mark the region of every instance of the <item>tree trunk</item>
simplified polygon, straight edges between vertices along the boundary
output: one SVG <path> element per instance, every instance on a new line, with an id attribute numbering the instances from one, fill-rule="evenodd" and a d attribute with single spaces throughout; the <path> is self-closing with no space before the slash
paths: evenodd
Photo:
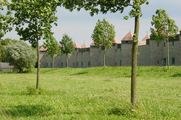
<path id="1" fill-rule="evenodd" d="M 167 37 L 167 61 L 168 61 L 167 63 L 168 67 L 168 71 L 169 69 L 169 39 Z"/>
<path id="2" fill-rule="evenodd" d="M 37 60 L 38 64 L 37 69 L 37 78 L 36 89 L 39 89 L 39 77 L 40 67 L 39 54 L 39 44 L 38 37 L 36 38 L 37 40 Z"/>
<path id="3" fill-rule="evenodd" d="M 52 66 L 53 72 L 54 74 L 54 55 L 53 57 L 53 63 L 52 61 L 53 64 L 53 68 Z"/>
<path id="4" fill-rule="evenodd" d="M 136 83 L 137 67 L 137 58 L 138 46 L 138 42 L 139 26 L 139 16 L 136 16 L 135 19 L 135 24 L 134 35 L 132 47 L 132 63 L 131 78 L 131 102 L 133 106 L 136 106 Z"/>
<path id="5" fill-rule="evenodd" d="M 19 73 L 23 73 L 23 69 L 21 68 L 19 68 Z"/>
<path id="6" fill-rule="evenodd" d="M 66 66 L 68 69 L 68 54 L 66 54 L 67 66 Z"/>
<path id="7" fill-rule="evenodd" d="M 104 67 L 106 67 L 105 60 L 105 59 L 106 47 L 104 49 Z"/>

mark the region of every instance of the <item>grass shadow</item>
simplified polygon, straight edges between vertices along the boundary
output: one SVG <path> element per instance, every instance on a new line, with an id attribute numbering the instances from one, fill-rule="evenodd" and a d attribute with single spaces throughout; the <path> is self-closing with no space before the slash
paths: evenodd
<path id="1" fill-rule="evenodd" d="M 178 74 L 174 74 L 170 77 L 181 77 L 181 73 L 176 73 Z"/>
<path id="2" fill-rule="evenodd" d="M 5 110 L 2 112 L 4 113 L 8 116 L 15 117 L 20 117 L 35 116 L 47 116 L 48 112 L 49 111 L 53 109 L 49 106 L 41 105 L 19 105 L 17 106 L 10 106 L 11 109 Z"/>
<path id="3" fill-rule="evenodd" d="M 126 109 L 116 108 L 111 109 L 109 112 L 108 110 L 108 115 L 112 115 L 123 116 L 127 114 L 128 110 Z"/>
<path id="4" fill-rule="evenodd" d="M 75 74 L 70 74 L 73 75 L 83 75 L 89 73 L 87 72 L 80 72 Z"/>

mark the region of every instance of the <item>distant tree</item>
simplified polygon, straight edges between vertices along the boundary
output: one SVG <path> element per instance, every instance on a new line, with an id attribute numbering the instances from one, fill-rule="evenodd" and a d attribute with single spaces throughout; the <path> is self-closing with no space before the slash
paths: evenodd
<path id="1" fill-rule="evenodd" d="M 14 42 L 16 43 L 11 42 L 7 45 L 3 48 L 5 48 L 5 52 L 7 56 L 6 57 L 7 62 L 11 64 L 9 65 L 13 65 L 16 69 L 19 69 L 19 73 L 22 73 L 24 68 L 33 68 L 36 62 L 36 51 L 31 48 L 27 43 L 23 41 L 18 41 L 20 42 Z"/>
<path id="2" fill-rule="evenodd" d="M 53 65 L 52 69 L 53 67 L 53 73 L 54 71 L 54 62 L 55 58 L 61 54 L 60 46 L 59 46 L 57 41 L 56 40 L 53 36 L 51 36 L 45 40 L 47 41 L 45 42 L 44 43 L 44 48 L 47 48 L 46 52 L 47 52 L 49 56 L 50 54 L 50 56 L 53 60 L 52 61 Z"/>
<path id="3" fill-rule="evenodd" d="M 68 54 L 73 52 L 75 48 L 74 49 L 72 38 L 71 38 L 66 34 L 64 34 L 61 41 L 60 42 L 61 46 L 62 44 L 61 50 L 63 54 L 66 54 L 67 68 L 68 66 Z"/>
<path id="4" fill-rule="evenodd" d="M 154 26 L 154 28 L 150 28 L 151 32 L 151 36 L 157 40 L 157 42 L 162 42 L 160 41 L 166 40 L 167 42 L 167 57 L 168 63 L 167 61 L 168 67 L 169 70 L 169 39 L 170 37 L 174 37 L 176 36 L 178 31 L 178 27 L 175 23 L 175 21 L 170 18 L 169 17 L 165 10 L 163 9 L 157 9 L 156 12 L 157 16 L 153 15 L 152 17 L 152 21 L 151 22 L 152 26 Z"/>
<path id="5" fill-rule="evenodd" d="M 4 48 L 4 46 L 10 43 L 11 42 L 15 43 L 16 42 L 20 40 L 17 40 L 9 38 L 4 38 L 6 39 L 1 39 L 0 42 L 0 62 L 6 62 L 6 56 Z"/>
<path id="6" fill-rule="evenodd" d="M 105 61 L 105 57 L 106 49 L 108 49 L 112 47 L 112 43 L 114 42 L 115 33 L 116 33 L 114 29 L 114 26 L 107 21 L 106 20 L 104 17 L 103 21 L 102 21 L 98 19 L 98 22 L 97 22 L 93 32 L 92 36 L 91 36 L 96 46 L 99 46 L 104 47 L 104 67 L 106 66 Z"/>
<path id="7" fill-rule="evenodd" d="M 39 75 L 40 69 L 39 50 L 39 40 L 48 38 L 50 36 L 54 33 L 52 32 L 51 31 L 52 26 L 53 22 L 56 26 L 57 25 L 56 21 L 58 20 L 57 16 L 55 16 L 57 5 L 60 3 L 56 0 L 11 0 L 11 4 L 8 5 L 8 9 L 9 9 L 14 12 L 14 19 L 15 17 L 14 24 L 16 25 L 16 29 L 15 30 L 17 31 L 18 35 L 22 37 L 21 40 L 29 41 L 32 45 L 32 46 L 37 48 L 37 62 L 38 60 L 37 76 L 36 89 L 39 89 Z"/>

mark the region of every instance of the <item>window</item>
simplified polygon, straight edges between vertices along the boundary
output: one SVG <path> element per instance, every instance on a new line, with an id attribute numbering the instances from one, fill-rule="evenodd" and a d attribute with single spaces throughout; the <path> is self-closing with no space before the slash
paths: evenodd
<path id="1" fill-rule="evenodd" d="M 117 62 L 115 62 L 116 67 L 117 66 Z"/>
<path id="2" fill-rule="evenodd" d="M 159 47 L 159 43 L 157 43 L 157 47 Z"/>
<path id="3" fill-rule="evenodd" d="M 158 63 L 159 65 L 159 61 L 158 59 Z"/>
<path id="4" fill-rule="evenodd" d="M 166 58 L 163 58 L 163 65 L 166 66 Z"/>
<path id="5" fill-rule="evenodd" d="M 174 41 L 172 41 L 172 46 L 174 46 Z"/>
<path id="6" fill-rule="evenodd" d="M 61 53 L 61 56 L 63 56 L 63 53 Z"/>
<path id="7" fill-rule="evenodd" d="M 77 63 L 77 68 L 78 66 L 78 61 Z"/>
<path id="8" fill-rule="evenodd" d="M 130 43 L 128 42 L 130 41 L 125 41 L 126 44 Z"/>
<path id="9" fill-rule="evenodd" d="M 117 52 L 117 49 L 115 49 L 115 52 Z"/>
<path id="10" fill-rule="evenodd" d="M 88 63 L 88 67 L 90 67 L 90 60 Z"/>
<path id="11" fill-rule="evenodd" d="M 63 67 L 63 62 L 61 62 L 61 67 Z"/>
<path id="12" fill-rule="evenodd" d="M 58 65 L 59 67 L 59 62 Z"/>
<path id="13" fill-rule="evenodd" d="M 101 53 L 101 50 L 99 50 L 99 53 Z"/>
<path id="14" fill-rule="evenodd" d="M 81 62 L 81 67 L 83 67 L 83 62 Z"/>
<path id="15" fill-rule="evenodd" d="M 164 48 L 165 46 L 165 41 L 164 43 Z"/>
<path id="16" fill-rule="evenodd" d="M 101 66 L 101 62 L 99 62 L 99 66 Z"/>
<path id="17" fill-rule="evenodd" d="M 52 63 L 50 63 L 51 68 L 52 67 Z"/>
<path id="18" fill-rule="evenodd" d="M 175 58 L 173 56 L 172 61 L 173 66 L 175 63 Z"/>
<path id="19" fill-rule="evenodd" d="M 122 65 L 122 61 L 120 59 L 120 67 Z"/>
<path id="20" fill-rule="evenodd" d="M 96 46 L 93 46 L 93 48 L 96 48 Z"/>
<path id="21" fill-rule="evenodd" d="M 87 53 L 90 54 L 90 52 Z"/>
<path id="22" fill-rule="evenodd" d="M 83 55 L 83 52 L 81 52 L 81 55 Z"/>
<path id="23" fill-rule="evenodd" d="M 78 51 L 77 54 L 78 56 Z"/>
<path id="24" fill-rule="evenodd" d="M 46 67 L 48 67 L 48 63 L 46 63 Z"/>
<path id="25" fill-rule="evenodd" d="M 121 52 L 121 47 L 120 50 Z"/>
<path id="26" fill-rule="evenodd" d="M 67 68 L 67 62 L 65 63 L 66 65 Z"/>

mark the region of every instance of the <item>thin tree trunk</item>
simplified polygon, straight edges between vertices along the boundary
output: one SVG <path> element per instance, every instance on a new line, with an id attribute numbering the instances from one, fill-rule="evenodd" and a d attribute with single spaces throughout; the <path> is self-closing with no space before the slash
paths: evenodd
<path id="1" fill-rule="evenodd" d="M 67 69 L 68 67 L 68 54 L 66 54 L 67 59 L 66 57 L 67 61 Z"/>
<path id="2" fill-rule="evenodd" d="M 104 67 L 106 67 L 105 60 L 105 59 L 106 47 L 104 46 L 105 47 L 104 50 Z"/>
<path id="3" fill-rule="evenodd" d="M 38 64 L 37 73 L 37 78 L 36 89 L 39 89 L 39 77 L 40 67 L 39 54 L 39 44 L 38 37 L 36 38 L 37 40 L 37 60 Z"/>
<path id="4" fill-rule="evenodd" d="M 54 55 L 53 57 L 53 63 L 52 61 L 53 65 L 53 69 L 52 67 L 53 70 L 53 74 L 54 72 Z"/>
<path id="5" fill-rule="evenodd" d="M 169 71 L 169 42 L 167 37 L 167 58 L 168 64 L 167 62 L 168 68 Z"/>
<path id="6" fill-rule="evenodd" d="M 137 35 L 133 38 L 132 51 L 132 63 L 131 78 L 131 102 L 133 106 L 136 106 L 136 83 L 137 67 L 137 58 L 138 46 L 138 42 L 139 26 L 139 16 L 136 16 L 135 19 L 135 24 L 134 35 Z"/>

